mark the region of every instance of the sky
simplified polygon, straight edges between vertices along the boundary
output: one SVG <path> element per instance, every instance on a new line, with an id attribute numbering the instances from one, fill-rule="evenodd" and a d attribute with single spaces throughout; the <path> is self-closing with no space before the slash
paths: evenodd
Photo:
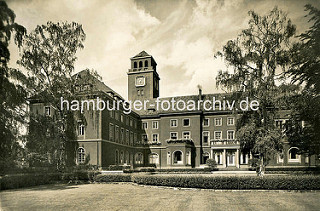
<path id="1" fill-rule="evenodd" d="M 320 0 L 224 0 L 25 0 L 7 0 L 8 6 L 16 13 L 16 22 L 26 27 L 29 33 L 38 25 L 44 24 L 48 21 L 56 22 L 61 21 L 73 21 L 81 23 L 86 34 L 85 47 L 77 53 L 78 59 L 75 64 L 75 73 L 87 68 L 96 70 L 102 77 L 103 82 L 121 95 L 127 99 L 127 72 L 130 67 L 130 58 L 144 50 L 152 56 L 158 64 L 157 69 L 160 76 L 160 97 L 165 97 L 198 94 L 197 86 L 201 84 L 204 94 L 222 92 L 216 85 L 215 78 L 219 70 L 227 70 L 223 59 L 214 57 L 215 53 L 221 50 L 228 40 L 235 39 L 242 29 L 246 29 L 249 18 L 248 11 L 253 10 L 261 15 L 265 14 L 276 6 L 286 12 L 288 16 L 297 27 L 297 35 L 309 28 L 308 20 L 305 16 L 304 5 L 309 3 L 319 8 Z M 10 46 L 11 58 L 9 66 L 17 67 L 16 62 L 19 57 L 19 51 L 12 42 Z"/>

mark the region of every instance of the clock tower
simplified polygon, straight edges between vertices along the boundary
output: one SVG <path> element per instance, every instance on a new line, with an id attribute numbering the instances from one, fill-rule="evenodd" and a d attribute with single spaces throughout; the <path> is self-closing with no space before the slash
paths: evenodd
<path id="1" fill-rule="evenodd" d="M 128 71 L 128 96 L 129 100 L 133 101 L 138 100 L 144 101 L 143 100 L 155 98 L 159 97 L 159 81 L 160 79 L 156 69 L 157 64 L 151 55 L 143 51 L 137 55 L 131 58 L 131 67 Z"/>

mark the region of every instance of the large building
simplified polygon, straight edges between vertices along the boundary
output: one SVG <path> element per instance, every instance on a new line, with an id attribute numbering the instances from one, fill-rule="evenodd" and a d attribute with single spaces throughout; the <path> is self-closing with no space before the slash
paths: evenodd
<path id="1" fill-rule="evenodd" d="M 230 169 L 239 168 L 249 168 L 248 162 L 252 155 L 243 153 L 240 148 L 240 144 L 236 137 L 236 122 L 240 114 L 234 111 L 219 109 L 206 110 L 199 108 L 192 110 L 169 107 L 167 102 L 171 102 L 173 97 L 176 102 L 203 101 L 215 99 L 222 100 L 229 96 L 225 94 L 203 94 L 199 88 L 199 95 L 178 96 L 167 98 L 159 98 L 160 89 L 159 84 L 160 77 L 157 71 L 157 64 L 152 56 L 143 51 L 137 55 L 131 58 L 131 67 L 128 71 L 128 96 L 130 101 L 140 100 L 142 102 L 148 101 L 146 108 L 136 110 L 128 114 L 124 109 L 110 111 L 106 109 L 100 111 L 94 110 L 85 111 L 86 123 L 79 122 L 77 131 L 78 135 L 76 148 L 70 148 L 75 155 L 73 159 L 78 165 L 88 159 L 89 163 L 106 169 L 111 165 L 129 165 L 133 167 L 152 166 L 159 168 L 202 168 L 208 159 L 214 159 L 217 163 L 219 168 L 226 168 Z M 282 153 L 275 155 L 268 166 L 299 167 L 317 165 L 318 161 L 315 156 L 309 157 L 303 154 L 298 154 L 298 149 L 285 144 Z M 79 92 L 84 93 L 90 89 L 96 91 L 94 97 L 98 96 L 106 101 L 125 101 L 122 97 L 103 83 L 92 76 L 88 83 L 78 85 Z M 281 128 L 288 118 L 288 111 L 283 110 L 278 112 L 275 124 Z M 32 111 L 44 112 L 50 115 L 50 107 L 43 104 L 32 103 L 30 107 Z M 155 108 L 158 101 L 164 102 L 168 106 Z M 79 77 L 90 74 L 85 70 L 75 75 Z M 219 107 L 219 103 L 213 105 Z"/>

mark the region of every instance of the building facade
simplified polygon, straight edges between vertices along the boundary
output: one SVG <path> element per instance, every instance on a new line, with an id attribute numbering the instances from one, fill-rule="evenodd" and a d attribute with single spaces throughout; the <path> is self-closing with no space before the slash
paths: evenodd
<path id="1" fill-rule="evenodd" d="M 76 142 L 76 147 L 70 149 L 75 155 L 73 159 L 78 165 L 88 159 L 90 164 L 103 168 L 107 168 L 111 165 L 129 165 L 133 167 L 152 166 L 159 168 L 199 168 L 204 167 L 208 159 L 213 159 L 217 162 L 218 168 L 234 169 L 239 168 L 245 169 L 249 167 L 249 160 L 253 155 L 243 153 L 236 135 L 236 123 L 241 114 L 233 111 L 220 109 L 209 111 L 198 108 L 193 110 L 168 108 L 164 106 L 174 98 L 175 102 L 203 101 L 215 99 L 221 101 L 229 96 L 225 94 L 203 94 L 199 88 L 199 95 L 177 96 L 170 98 L 159 98 L 159 75 L 157 71 L 157 64 L 152 56 L 143 51 L 137 55 L 131 58 L 131 67 L 128 71 L 128 97 L 130 101 L 140 100 L 142 102 L 149 102 L 145 108 L 136 110 L 127 114 L 124 109 L 114 110 L 105 109 L 100 111 L 90 110 L 83 112 L 87 123 L 83 124 L 80 120 L 77 130 L 78 136 Z M 298 149 L 288 145 L 284 138 L 284 147 L 283 152 L 276 155 L 270 162 L 269 167 L 295 167 L 314 166 L 318 165 L 318 158 L 297 153 Z M 92 76 L 92 80 L 86 84 L 79 84 L 79 91 L 85 93 L 88 87 L 96 92 L 91 96 L 93 100 L 97 96 L 106 101 L 125 101 L 122 97 L 103 83 Z M 282 128 L 288 118 L 289 111 L 282 110 L 278 112 L 275 124 Z M 51 107 L 39 103 L 30 103 L 31 110 L 49 114 Z M 77 77 L 88 75 L 86 71 L 78 72 Z M 162 107 L 156 107 L 158 101 L 165 102 Z M 218 102 L 215 106 L 222 106 Z"/>

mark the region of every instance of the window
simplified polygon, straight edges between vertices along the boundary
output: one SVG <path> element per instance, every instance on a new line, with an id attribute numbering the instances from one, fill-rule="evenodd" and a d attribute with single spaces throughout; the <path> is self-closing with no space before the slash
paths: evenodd
<path id="1" fill-rule="evenodd" d="M 278 154 L 278 163 L 283 163 L 284 159 L 284 155 L 282 149 Z"/>
<path id="2" fill-rule="evenodd" d="M 112 140 L 113 140 L 114 136 L 114 125 L 110 123 L 109 132 L 109 139 Z"/>
<path id="3" fill-rule="evenodd" d="M 174 159 L 174 164 L 183 164 L 182 156 L 182 152 L 180 151 L 175 151 L 173 155 Z"/>
<path id="4" fill-rule="evenodd" d="M 124 128 L 121 128 L 121 134 L 120 137 L 122 145 L 124 142 L 125 137 L 123 136 L 125 136 L 124 133 Z"/>
<path id="5" fill-rule="evenodd" d="M 206 127 L 208 127 L 210 123 L 210 122 L 209 118 L 204 118 L 203 122 L 203 126 Z"/>
<path id="6" fill-rule="evenodd" d="M 139 63 L 139 68 L 143 67 L 143 64 L 141 60 Z"/>
<path id="7" fill-rule="evenodd" d="M 115 152 L 115 164 L 118 164 L 119 162 L 119 153 L 117 149 Z"/>
<path id="8" fill-rule="evenodd" d="M 153 137 L 152 141 L 153 139 L 153 143 L 158 143 L 158 136 L 160 135 L 156 134 L 153 134 L 152 138 Z"/>
<path id="9" fill-rule="evenodd" d="M 121 113 L 120 117 L 120 121 L 123 122 L 124 122 L 124 117 Z"/>
<path id="10" fill-rule="evenodd" d="M 217 151 L 215 154 L 215 159 L 216 163 L 221 165 L 222 163 L 222 151 Z"/>
<path id="11" fill-rule="evenodd" d="M 289 162 L 300 162 L 300 155 L 298 153 L 298 148 L 294 147 L 292 148 L 290 148 L 289 151 Z"/>
<path id="12" fill-rule="evenodd" d="M 126 130 L 126 144 L 129 145 L 129 137 L 130 139 L 129 134 L 129 130 Z"/>
<path id="13" fill-rule="evenodd" d="M 135 156 L 135 164 L 143 164 L 143 154 L 139 152 L 140 153 L 136 153 Z"/>
<path id="14" fill-rule="evenodd" d="M 222 124 L 222 118 L 215 118 L 215 126 L 221 126 Z"/>
<path id="15" fill-rule="evenodd" d="M 168 152 L 167 153 L 167 165 L 171 165 L 171 155 L 170 151 Z"/>
<path id="16" fill-rule="evenodd" d="M 207 152 L 205 152 L 202 154 L 203 158 L 203 162 L 205 165 L 207 161 L 210 157 L 210 154 Z"/>
<path id="17" fill-rule="evenodd" d="M 134 62 L 134 68 L 137 68 L 137 62 Z"/>
<path id="18" fill-rule="evenodd" d="M 171 119 L 170 122 L 170 126 L 173 127 L 177 127 L 178 125 L 177 119 Z"/>
<path id="19" fill-rule="evenodd" d="M 113 118 L 114 118 L 114 112 L 116 111 L 112 110 L 110 112 L 110 117 Z"/>
<path id="20" fill-rule="evenodd" d="M 186 131 L 182 133 L 183 140 L 184 139 L 190 139 L 191 138 L 190 133 L 189 131 Z"/>
<path id="21" fill-rule="evenodd" d="M 130 133 L 130 145 L 133 145 L 134 137 L 132 130 Z"/>
<path id="22" fill-rule="evenodd" d="M 142 129 L 147 129 L 148 127 L 148 123 L 147 122 L 143 122 L 142 125 Z"/>
<path id="23" fill-rule="evenodd" d="M 81 164 L 85 162 L 85 151 L 83 147 L 79 147 L 81 148 L 78 148 L 78 163 Z"/>
<path id="24" fill-rule="evenodd" d="M 158 129 L 158 121 L 153 121 L 152 124 L 152 128 L 154 129 Z"/>
<path id="25" fill-rule="evenodd" d="M 234 138 L 234 131 L 227 131 L 227 139 L 229 140 L 233 140 Z"/>
<path id="26" fill-rule="evenodd" d="M 130 126 L 133 127 L 133 121 L 134 120 L 130 119 Z"/>
<path id="27" fill-rule="evenodd" d="M 186 154 L 186 163 L 187 165 L 191 165 L 191 153 L 189 150 Z"/>
<path id="28" fill-rule="evenodd" d="M 227 125 L 234 125 L 234 118 L 232 117 L 228 117 L 227 121 Z"/>
<path id="29" fill-rule="evenodd" d="M 170 132 L 170 139 L 176 140 L 177 138 L 178 140 L 178 133 L 176 132 Z"/>
<path id="30" fill-rule="evenodd" d="M 148 141 L 147 135 L 145 133 L 144 135 L 143 133 L 142 138 L 143 143 L 147 143 Z"/>
<path id="31" fill-rule="evenodd" d="M 85 133 L 85 126 L 82 124 L 79 125 L 78 134 L 79 136 L 83 136 Z"/>
<path id="32" fill-rule="evenodd" d="M 183 126 L 186 126 L 184 127 L 189 126 L 190 126 L 190 119 L 183 119 Z"/>
<path id="33" fill-rule="evenodd" d="M 116 110 L 115 115 L 115 119 L 119 121 L 119 114 Z"/>
<path id="34" fill-rule="evenodd" d="M 120 159 L 119 160 L 122 165 L 124 162 L 124 152 L 122 150 L 120 153 Z"/>
<path id="35" fill-rule="evenodd" d="M 145 65 L 143 66 L 148 67 L 148 61 L 146 59 L 145 64 Z"/>
<path id="36" fill-rule="evenodd" d="M 240 158 L 240 164 L 248 164 L 248 154 L 245 153 L 241 153 Z"/>
<path id="37" fill-rule="evenodd" d="M 152 164 L 159 164 L 159 157 L 157 153 L 151 153 L 149 156 L 149 163 Z"/>
<path id="38" fill-rule="evenodd" d="M 119 126 L 116 125 L 115 130 L 115 141 L 118 142 L 119 140 Z"/>
<path id="39" fill-rule="evenodd" d="M 203 131 L 203 143 L 206 147 L 208 145 L 210 138 L 210 133 L 207 131 Z"/>
<path id="40" fill-rule="evenodd" d="M 222 139 L 222 132 L 220 131 L 215 131 L 214 134 L 214 139 L 218 140 Z"/>
<path id="41" fill-rule="evenodd" d="M 133 144 L 136 144 L 137 142 L 137 134 L 135 132 L 134 135 Z"/>
<path id="42" fill-rule="evenodd" d="M 45 109 L 45 114 L 46 116 L 50 116 L 51 114 L 51 108 L 48 106 L 46 106 Z"/>

